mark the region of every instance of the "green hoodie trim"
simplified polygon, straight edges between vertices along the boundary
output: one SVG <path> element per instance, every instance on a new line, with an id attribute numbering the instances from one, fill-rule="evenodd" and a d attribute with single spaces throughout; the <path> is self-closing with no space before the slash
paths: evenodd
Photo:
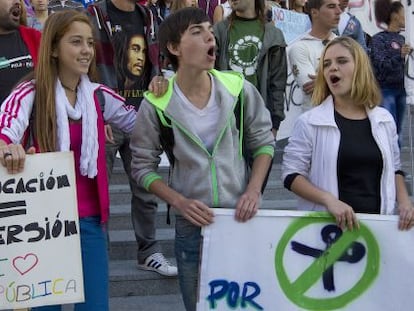
<path id="1" fill-rule="evenodd" d="M 213 70 L 209 71 L 212 75 L 218 79 L 226 88 L 229 91 L 231 95 L 237 97 L 243 89 L 244 79 L 243 75 L 241 73 L 230 71 L 225 71 L 223 72 L 212 69 Z"/>
<path id="2" fill-rule="evenodd" d="M 239 131 L 240 135 L 239 136 L 239 159 L 241 160 L 243 157 L 244 141 L 244 97 L 243 88 L 238 98 L 240 109 L 240 118 Z"/>
<path id="3" fill-rule="evenodd" d="M 159 97 L 156 97 L 152 92 L 148 91 L 144 92 L 144 98 L 146 99 L 157 108 L 161 110 L 161 111 L 165 111 L 172 96 L 173 92 L 173 83 L 175 79 L 175 74 L 174 76 L 167 80 L 169 84 L 166 92 L 163 96 Z"/>
<path id="4" fill-rule="evenodd" d="M 219 202 L 218 187 L 217 177 L 216 166 L 214 161 L 213 160 L 211 165 L 212 177 L 212 184 L 213 198 L 213 202 L 214 206 L 219 206 Z"/>
<path id="5" fill-rule="evenodd" d="M 164 113 L 159 109 L 155 109 L 159 119 L 164 127 L 167 127 L 172 128 L 171 124 L 169 123 L 168 122 L 165 117 Z"/>
<path id="6" fill-rule="evenodd" d="M 242 92 L 244 83 L 244 78 L 242 74 L 230 71 L 226 72 L 221 72 L 213 69 L 208 72 L 214 76 L 226 89 L 232 96 L 236 97 L 236 100 L 239 100 L 239 94 Z M 171 127 L 171 125 L 166 120 L 164 113 L 170 102 L 173 92 L 173 84 L 176 77 L 175 75 L 170 78 L 167 92 L 162 97 L 157 97 L 148 91 L 144 93 L 144 98 L 156 108 L 156 111 L 161 122 L 164 126 Z M 228 125 L 223 128 L 219 136 L 211 154 L 210 154 L 203 144 L 202 146 L 193 135 L 187 131 L 177 123 L 175 123 L 180 129 L 202 149 L 206 152 L 211 160 L 210 166 L 212 177 L 213 203 L 215 206 L 219 206 L 219 202 L 218 185 L 216 167 L 214 161 L 214 155 L 219 142 L 224 132 Z M 150 184 L 161 177 L 154 173 L 152 173 L 144 177 L 144 186 L 147 191 L 150 185 Z M 242 101 L 241 106 L 240 138 L 239 137 L 241 143 L 243 140 L 243 123 L 244 118 L 243 113 L 243 103 Z M 234 114 L 234 107 L 237 102 L 235 102 L 232 110 L 229 114 Z M 242 157 L 242 147 L 240 143 L 240 156 Z M 229 117 L 228 122 L 232 119 Z"/>
<path id="7" fill-rule="evenodd" d="M 264 154 L 268 155 L 273 158 L 274 154 L 274 147 L 272 146 L 266 145 L 268 146 L 263 146 L 258 148 L 253 154 L 253 158 L 255 158 L 260 155 Z"/>
<path id="8" fill-rule="evenodd" d="M 144 177 L 143 185 L 145 189 L 149 192 L 150 185 L 155 181 L 163 178 L 159 175 L 155 173 L 150 173 Z"/>
<path id="9" fill-rule="evenodd" d="M 241 73 L 229 71 L 221 72 L 213 69 L 208 72 L 211 74 L 224 86 L 231 95 L 237 97 L 243 88 L 244 79 Z M 148 91 L 144 92 L 144 98 L 148 100 L 154 106 L 162 111 L 165 111 L 169 103 L 173 93 L 173 85 L 176 75 L 173 75 L 168 81 L 169 83 L 167 91 L 163 96 L 157 97 L 152 93 Z"/>

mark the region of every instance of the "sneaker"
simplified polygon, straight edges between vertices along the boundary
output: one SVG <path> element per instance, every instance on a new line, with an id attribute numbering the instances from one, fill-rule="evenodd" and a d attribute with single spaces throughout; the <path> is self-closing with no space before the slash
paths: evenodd
<path id="1" fill-rule="evenodd" d="M 162 253 L 154 253 L 146 258 L 143 264 L 138 264 L 138 268 L 144 270 L 157 272 L 158 273 L 165 276 L 175 276 L 178 274 L 177 267 L 172 265 L 173 264 L 169 263 Z"/>

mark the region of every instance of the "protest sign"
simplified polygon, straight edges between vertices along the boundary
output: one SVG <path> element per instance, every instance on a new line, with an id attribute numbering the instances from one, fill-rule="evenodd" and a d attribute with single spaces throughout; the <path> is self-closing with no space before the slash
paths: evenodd
<path id="1" fill-rule="evenodd" d="M 360 230 L 343 231 L 335 225 L 331 216 L 326 213 L 314 213 L 294 211 L 261 211 L 251 220 L 245 223 L 239 223 L 234 220 L 234 210 L 215 209 L 215 222 L 203 229 L 203 241 L 199 301 L 196 310 L 293 310 L 412 310 L 412 280 L 414 276 L 414 231 L 398 231 L 398 216 L 372 215 L 358 214 Z"/>
<path id="2" fill-rule="evenodd" d="M 27 155 L 23 173 L 10 175 L 2 165 L 0 169 L 0 310 L 6 309 L 23 308 L 45 305 L 71 303 L 84 301 L 84 294 L 80 248 L 79 227 L 76 194 L 76 185 L 72 152 L 58 152 Z"/>
<path id="3" fill-rule="evenodd" d="M 272 20 L 275 26 L 280 29 L 283 33 L 286 42 L 288 46 L 289 45 L 298 39 L 311 29 L 311 24 L 309 16 L 306 14 L 301 13 L 276 7 L 272 7 Z"/>
<path id="4" fill-rule="evenodd" d="M 276 7 L 272 7 L 272 20 L 275 26 L 281 30 L 284 36 L 288 50 L 292 43 L 299 39 L 309 31 L 311 27 L 311 23 L 308 15 Z M 302 113 L 303 93 L 299 87 L 295 80 L 289 64 L 288 65 L 288 73 L 287 84 L 285 94 L 285 102 L 284 109 L 286 118 L 281 124 L 277 134 L 277 141 L 289 137 L 294 124 L 298 116 Z"/>

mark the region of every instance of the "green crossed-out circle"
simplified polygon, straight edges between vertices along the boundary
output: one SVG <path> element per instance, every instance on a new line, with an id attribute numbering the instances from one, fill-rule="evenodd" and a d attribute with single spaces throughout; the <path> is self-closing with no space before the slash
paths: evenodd
<path id="1" fill-rule="evenodd" d="M 377 276 L 379 272 L 380 252 L 378 244 L 375 238 L 369 229 L 364 224 L 360 223 L 360 230 L 344 231 L 342 235 L 329 249 L 329 254 L 323 255 L 318 258 L 292 283 L 288 277 L 283 264 L 283 259 L 285 251 L 291 240 L 296 233 L 303 228 L 309 225 L 320 223 L 332 223 L 332 217 L 326 213 L 313 213 L 308 216 L 297 219 L 289 226 L 281 238 L 276 249 L 275 256 L 275 267 L 277 278 L 282 289 L 288 299 L 298 306 L 308 310 L 330 310 L 342 308 L 362 294 L 367 289 Z M 330 298 L 314 298 L 306 296 L 305 292 L 317 282 L 321 277 L 326 268 L 334 264 L 349 246 L 353 242 L 361 236 L 366 242 L 367 246 L 366 256 L 367 256 L 365 272 L 356 284 L 348 291 L 338 296 Z"/>

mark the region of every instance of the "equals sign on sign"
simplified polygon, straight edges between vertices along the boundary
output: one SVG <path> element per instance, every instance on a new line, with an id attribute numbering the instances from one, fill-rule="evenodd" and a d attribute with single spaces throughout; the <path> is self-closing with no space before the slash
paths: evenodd
<path id="1" fill-rule="evenodd" d="M 0 218 L 2 218 L 19 215 L 25 215 L 26 213 L 26 202 L 23 200 L 19 201 L 14 201 L 10 202 L 0 203 Z"/>

